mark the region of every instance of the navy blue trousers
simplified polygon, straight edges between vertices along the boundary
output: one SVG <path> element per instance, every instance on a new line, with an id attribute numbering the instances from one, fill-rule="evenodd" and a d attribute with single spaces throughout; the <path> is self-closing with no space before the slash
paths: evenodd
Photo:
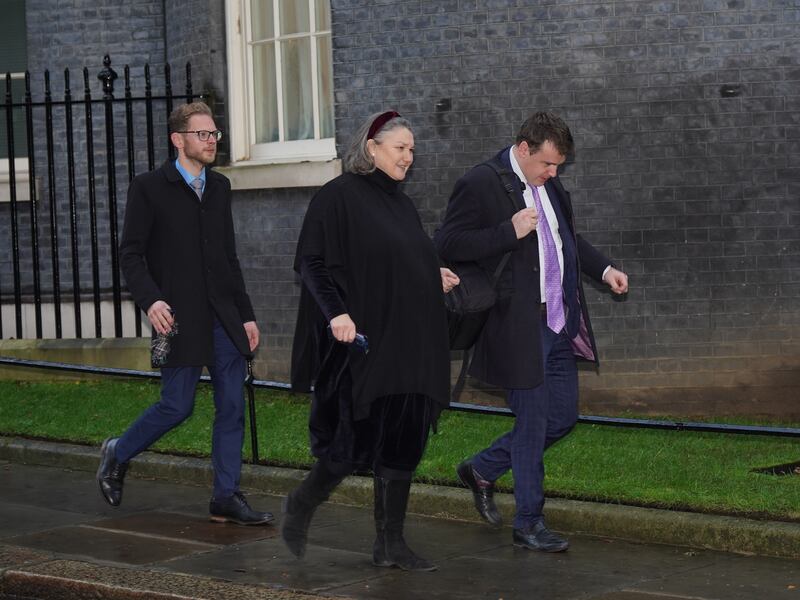
<path id="1" fill-rule="evenodd" d="M 212 435 L 212 463 L 214 468 L 213 497 L 219 499 L 227 497 L 238 491 L 242 461 L 241 454 L 244 436 L 244 382 L 246 374 L 246 361 L 234 345 L 219 322 L 215 318 L 214 333 L 214 365 L 207 365 L 211 378 L 214 392 L 215 414 Z M 148 408 L 128 429 L 121 437 L 116 447 L 116 459 L 121 462 L 127 462 L 153 444 L 165 434 L 179 425 L 191 415 L 194 407 L 195 392 L 202 370 L 202 366 L 162 367 L 161 399 Z"/>
<path id="2" fill-rule="evenodd" d="M 544 382 L 536 388 L 507 390 L 507 402 L 515 417 L 514 428 L 493 442 L 491 446 L 480 452 L 470 460 L 473 467 L 484 480 L 495 481 L 511 468 L 514 478 L 514 492 L 516 507 L 513 528 L 524 529 L 541 520 L 544 501 L 544 466 L 543 457 L 546 449 L 569 433 L 577 422 L 578 410 L 578 380 L 576 363 L 568 337 L 564 333 L 556 334 L 542 322 L 542 354 L 544 362 Z"/>

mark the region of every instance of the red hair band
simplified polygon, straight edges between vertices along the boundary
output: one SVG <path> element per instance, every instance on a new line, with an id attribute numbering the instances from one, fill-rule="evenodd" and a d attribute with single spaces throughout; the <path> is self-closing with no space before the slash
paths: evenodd
<path id="1" fill-rule="evenodd" d="M 373 139 L 383 126 L 392 119 L 401 116 L 397 111 L 386 111 L 375 118 L 370 126 L 367 137 L 367 139 Z"/>

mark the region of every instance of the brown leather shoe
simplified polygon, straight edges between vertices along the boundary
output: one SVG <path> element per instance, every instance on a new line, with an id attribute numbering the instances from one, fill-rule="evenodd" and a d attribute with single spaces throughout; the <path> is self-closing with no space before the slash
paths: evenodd
<path id="1" fill-rule="evenodd" d="M 502 524 L 502 518 L 493 500 L 494 490 L 494 483 L 482 479 L 467 460 L 458 465 L 456 471 L 462 483 L 472 491 L 475 507 L 482 518 L 494 527 L 500 527 Z"/>

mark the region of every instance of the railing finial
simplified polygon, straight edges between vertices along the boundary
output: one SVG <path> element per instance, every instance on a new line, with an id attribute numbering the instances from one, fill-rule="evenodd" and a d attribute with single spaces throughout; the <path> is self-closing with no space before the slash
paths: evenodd
<path id="1" fill-rule="evenodd" d="M 111 66 L 111 61 L 110 57 L 107 53 L 103 59 L 104 68 L 98 73 L 98 78 L 102 83 L 104 96 L 109 97 L 113 97 L 114 87 L 114 82 L 118 77 L 118 75 Z"/>

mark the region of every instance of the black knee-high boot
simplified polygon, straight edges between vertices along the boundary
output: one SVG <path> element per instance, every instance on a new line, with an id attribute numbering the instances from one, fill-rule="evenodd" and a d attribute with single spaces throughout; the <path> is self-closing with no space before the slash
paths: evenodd
<path id="1" fill-rule="evenodd" d="M 352 466 L 345 464 L 331 463 L 324 460 L 319 460 L 299 486 L 289 493 L 283 503 L 283 510 L 284 516 L 281 526 L 281 536 L 289 550 L 298 558 L 302 558 L 306 548 L 308 530 L 314 513 L 317 507 L 326 501 L 336 487 L 352 470 Z"/>
<path id="2" fill-rule="evenodd" d="M 374 511 L 377 537 L 373 549 L 373 565 L 383 567 L 389 567 L 396 566 L 403 570 L 414 571 L 432 571 L 437 569 L 436 565 L 416 555 L 407 545 L 404 539 L 403 532 L 411 480 L 397 479 L 386 479 L 375 475 L 374 480 L 374 490 L 375 502 Z"/>

